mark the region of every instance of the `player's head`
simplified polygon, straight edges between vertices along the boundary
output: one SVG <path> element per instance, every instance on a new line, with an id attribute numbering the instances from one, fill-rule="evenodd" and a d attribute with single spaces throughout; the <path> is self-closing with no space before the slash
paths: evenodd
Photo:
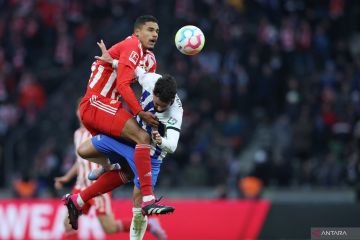
<path id="1" fill-rule="evenodd" d="M 134 24 L 134 33 L 139 39 L 144 48 L 152 50 L 154 47 L 158 38 L 159 28 L 157 19 L 153 16 L 149 15 L 144 15 L 137 18 Z"/>
<path id="2" fill-rule="evenodd" d="M 165 74 L 157 80 L 153 92 L 153 97 L 154 109 L 158 112 L 163 112 L 165 111 L 171 106 L 174 101 L 176 94 L 177 90 L 177 86 L 175 78 L 170 75 L 166 74 Z"/>

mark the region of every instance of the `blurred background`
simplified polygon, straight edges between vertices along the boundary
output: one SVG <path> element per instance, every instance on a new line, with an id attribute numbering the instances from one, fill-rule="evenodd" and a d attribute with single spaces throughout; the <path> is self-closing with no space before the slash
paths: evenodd
<path id="1" fill-rule="evenodd" d="M 84 94 L 94 56 L 101 54 L 95 42 L 103 39 L 108 47 L 132 33 L 133 22 L 139 15 L 152 14 L 159 19 L 160 35 L 155 50 L 159 73 L 170 73 L 176 77 L 184 109 L 184 116 L 180 141 L 176 153 L 167 157 L 162 167 L 157 192 L 169 198 L 216 199 L 267 199 L 273 204 L 295 204 L 333 203 L 351 206 L 359 213 L 357 202 L 360 198 L 360 9 L 360 2 L 354 0 L 148 0 L 77 0 L 0 0 L 0 198 L 23 197 L 54 198 L 64 194 L 53 189 L 53 178 L 64 174 L 74 163 L 73 132 L 79 127 L 75 112 L 77 99 Z M 174 35 L 180 27 L 187 24 L 196 25 L 205 33 L 206 41 L 203 51 L 195 56 L 184 56 L 174 47 Z M 115 191 L 114 196 L 129 198 L 130 186 Z"/>

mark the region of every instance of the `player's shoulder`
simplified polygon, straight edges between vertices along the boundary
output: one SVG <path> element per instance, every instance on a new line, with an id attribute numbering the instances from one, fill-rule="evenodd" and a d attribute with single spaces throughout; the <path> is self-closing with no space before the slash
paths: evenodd
<path id="1" fill-rule="evenodd" d="M 171 108 L 170 108 L 172 112 L 176 114 L 181 114 L 182 116 L 183 112 L 183 108 L 181 100 L 176 93 L 175 97 L 174 102 L 171 106 Z"/>
<path id="2" fill-rule="evenodd" d="M 126 38 L 121 42 L 120 43 L 121 45 L 125 47 L 129 47 L 133 48 L 138 49 L 141 51 L 142 51 L 142 46 L 140 41 L 135 35 L 131 35 Z"/>
<path id="3" fill-rule="evenodd" d="M 152 91 L 154 88 L 157 81 L 161 76 L 162 75 L 152 72 L 146 72 L 141 77 L 140 76 L 138 80 L 140 84 L 143 88 L 145 90 L 152 92 Z"/>

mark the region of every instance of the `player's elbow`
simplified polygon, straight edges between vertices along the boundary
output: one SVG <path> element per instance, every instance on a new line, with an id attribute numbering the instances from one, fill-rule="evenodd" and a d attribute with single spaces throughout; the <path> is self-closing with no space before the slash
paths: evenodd
<path id="1" fill-rule="evenodd" d="M 167 152 L 170 153 L 174 153 L 176 151 L 177 147 L 177 145 L 171 145 L 167 148 Z"/>

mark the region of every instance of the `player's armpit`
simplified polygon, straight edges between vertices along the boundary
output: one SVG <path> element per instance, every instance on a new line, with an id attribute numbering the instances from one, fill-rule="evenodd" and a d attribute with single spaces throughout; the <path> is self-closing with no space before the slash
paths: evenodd
<path id="1" fill-rule="evenodd" d="M 126 65 L 122 64 L 119 63 L 117 74 L 117 81 L 116 85 L 117 89 L 123 98 L 130 108 L 133 114 L 137 115 L 142 109 L 133 91 L 130 86 L 134 76 L 134 70 L 130 67 Z"/>

